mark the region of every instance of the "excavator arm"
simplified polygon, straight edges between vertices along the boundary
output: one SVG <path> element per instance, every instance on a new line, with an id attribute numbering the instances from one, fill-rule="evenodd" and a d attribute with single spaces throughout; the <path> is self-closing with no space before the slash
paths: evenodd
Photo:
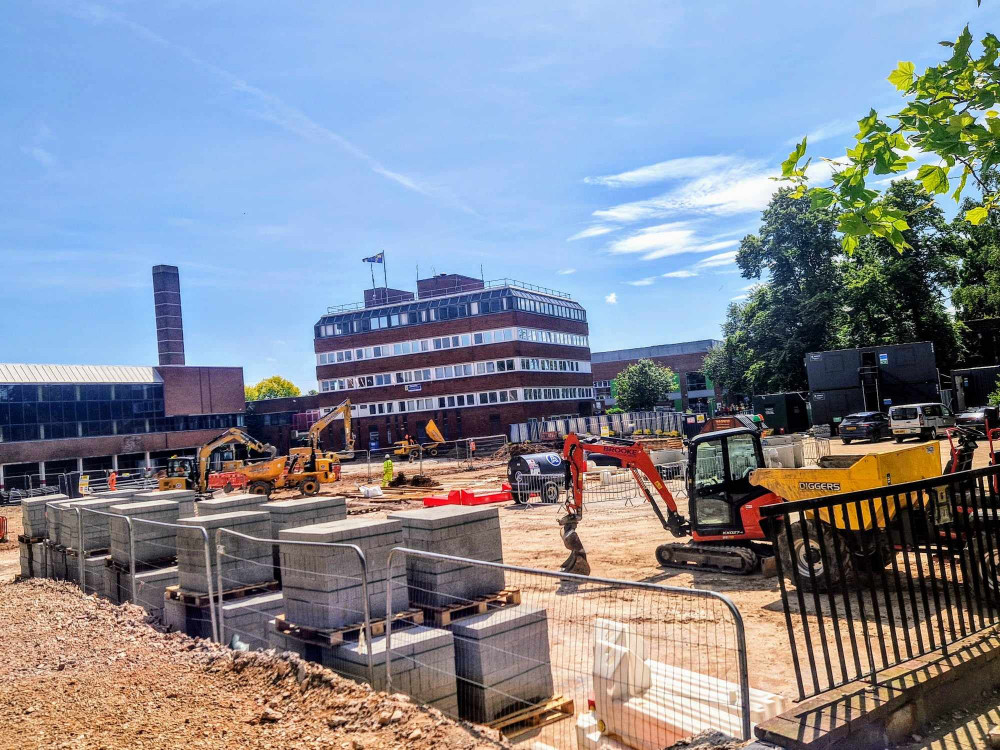
<path id="1" fill-rule="evenodd" d="M 345 438 L 345 453 L 353 453 L 354 447 L 354 442 L 351 431 L 351 401 L 347 399 L 318 420 L 311 426 L 308 432 L 308 443 L 314 451 L 321 450 L 320 437 L 322 433 L 339 415 L 343 417 L 343 422 Z"/>
<path id="2" fill-rule="evenodd" d="M 567 497 L 565 506 L 566 514 L 559 520 L 563 541 L 570 554 L 562 566 L 562 570 L 587 575 L 590 571 L 587 555 L 576 529 L 583 516 L 584 475 L 587 469 L 587 453 L 593 453 L 609 456 L 618 460 L 622 468 L 628 469 L 663 527 L 675 537 L 687 536 L 690 532 L 689 523 L 678 511 L 675 499 L 664 483 L 645 450 L 639 445 L 631 442 L 593 439 L 584 441 L 573 432 L 564 438 L 563 457 L 565 464 Z M 666 507 L 666 515 L 642 480 L 642 474 L 646 477 Z"/>
<path id="3" fill-rule="evenodd" d="M 209 459 L 214 450 L 224 445 L 232 443 L 239 443 L 254 451 L 261 453 L 266 453 L 273 457 L 277 454 L 277 449 L 269 444 L 261 442 L 249 435 L 239 428 L 234 427 L 221 434 L 201 447 L 198 454 L 198 477 L 197 492 L 206 492 Z"/>

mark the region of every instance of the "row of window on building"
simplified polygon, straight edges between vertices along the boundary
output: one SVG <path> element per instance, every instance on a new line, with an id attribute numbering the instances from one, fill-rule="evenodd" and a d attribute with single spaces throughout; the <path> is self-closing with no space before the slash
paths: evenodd
<path id="1" fill-rule="evenodd" d="M 511 403 L 522 401 L 549 401 L 593 398 L 593 390 L 587 387 L 573 386 L 547 388 L 501 389 L 472 393 L 378 402 L 352 405 L 352 416 L 360 417 L 448 408 L 484 406 Z"/>
<path id="2" fill-rule="evenodd" d="M 541 358 L 509 358 L 504 359 L 464 363 L 428 368 L 343 378 L 325 379 L 320 381 L 320 391 L 325 392 L 351 390 L 456 378 L 479 376 L 517 371 L 590 372 L 590 363 L 586 361 L 545 359 Z"/>
<path id="3" fill-rule="evenodd" d="M 687 391 L 699 391 L 708 390 L 712 387 L 710 382 L 703 372 L 686 372 L 684 374 Z M 605 391 L 610 392 L 611 385 L 613 381 L 609 380 L 594 381 L 594 388 L 601 392 Z M 676 376 L 674 386 L 678 387 Z"/>
<path id="4" fill-rule="evenodd" d="M 357 334 L 383 329 L 479 316 L 515 310 L 573 320 L 586 321 L 586 314 L 582 307 L 557 301 L 540 295 L 502 290 L 495 290 L 463 295 L 459 297 L 415 301 L 395 306 L 354 312 L 323 319 L 316 327 L 316 337 L 321 338 Z"/>
<path id="5" fill-rule="evenodd" d="M 362 347 L 317 353 L 317 364 L 323 365 L 389 357 L 514 341 L 538 341 L 563 345 L 585 347 L 589 346 L 588 336 L 558 332 L 521 328 L 504 328 L 454 335 L 397 342 L 375 346 Z"/>
<path id="6" fill-rule="evenodd" d="M 244 423 L 244 414 L 218 414 L 212 415 L 178 416 L 141 419 L 109 419 L 11 424 L 0 424 L 0 443 L 43 440 L 170 432 L 214 429 L 223 430 L 233 427 L 242 427 Z"/>

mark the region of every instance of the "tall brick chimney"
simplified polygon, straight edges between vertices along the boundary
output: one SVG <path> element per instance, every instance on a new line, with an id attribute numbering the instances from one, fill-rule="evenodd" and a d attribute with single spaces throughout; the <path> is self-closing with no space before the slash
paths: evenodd
<path id="1" fill-rule="evenodd" d="M 160 366 L 175 365 L 185 365 L 184 345 L 179 276 L 178 267 L 169 265 L 157 265 L 152 268 L 152 273 L 157 339 Z"/>

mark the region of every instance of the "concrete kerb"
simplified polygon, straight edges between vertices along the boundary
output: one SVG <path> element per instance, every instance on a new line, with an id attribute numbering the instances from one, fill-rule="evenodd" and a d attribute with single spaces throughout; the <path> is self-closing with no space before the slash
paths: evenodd
<path id="1" fill-rule="evenodd" d="M 368 568 L 366 556 L 358 545 L 343 543 L 297 541 L 261 538 L 248 535 L 225 528 L 218 528 L 215 533 L 216 553 L 217 587 L 216 604 L 218 611 L 212 622 L 217 622 L 219 642 L 225 643 L 225 622 L 223 592 L 222 563 L 221 559 L 225 552 L 223 541 L 223 535 L 240 538 L 245 540 L 262 544 L 322 548 L 333 548 L 350 549 L 356 554 L 360 564 L 363 607 L 363 617 L 364 639 L 366 644 L 369 684 L 374 684 L 374 671 L 371 647 L 372 640 L 370 606 L 368 587 Z M 212 598 L 211 589 L 208 597 Z"/>
<path id="2" fill-rule="evenodd" d="M 500 569 L 507 572 L 539 576 L 557 580 L 561 583 L 592 584 L 631 588 L 663 594 L 715 600 L 723 604 L 732 616 L 735 629 L 738 658 L 741 716 L 743 740 L 751 740 L 751 708 L 745 630 L 742 616 L 732 600 L 723 594 L 709 590 L 674 587 L 651 583 L 620 580 L 495 563 L 400 547 L 390 550 L 387 565 L 391 568 L 393 555 L 414 556 L 432 560 Z M 391 668 L 392 658 L 391 640 L 392 626 L 392 578 L 387 579 L 386 604 L 385 648 L 386 692 L 393 693 Z"/>
<path id="3" fill-rule="evenodd" d="M 157 521 L 149 519 L 134 519 L 135 523 L 147 524 L 176 529 L 185 529 L 198 528 L 201 532 L 203 538 L 206 567 L 206 589 L 209 602 L 214 600 L 214 591 L 212 577 L 212 561 L 210 549 L 211 542 L 207 531 L 204 527 L 193 526 Z M 136 574 L 135 565 L 134 534 L 130 533 L 134 520 L 125 515 L 129 522 L 130 535 L 130 572 L 133 583 Z M 211 623 L 212 641 L 221 642 L 216 612 L 211 603 L 208 607 Z"/>

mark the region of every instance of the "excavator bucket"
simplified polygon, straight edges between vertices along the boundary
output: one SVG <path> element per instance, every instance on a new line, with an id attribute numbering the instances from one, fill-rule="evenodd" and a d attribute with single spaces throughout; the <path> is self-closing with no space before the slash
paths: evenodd
<path id="1" fill-rule="evenodd" d="M 572 573 L 586 576 L 590 574 L 591 570 L 585 549 L 577 532 L 577 526 L 579 522 L 579 516 L 569 513 L 559 519 L 562 539 L 565 547 L 570 550 L 570 554 L 560 567 L 561 571 L 567 573 Z"/>

